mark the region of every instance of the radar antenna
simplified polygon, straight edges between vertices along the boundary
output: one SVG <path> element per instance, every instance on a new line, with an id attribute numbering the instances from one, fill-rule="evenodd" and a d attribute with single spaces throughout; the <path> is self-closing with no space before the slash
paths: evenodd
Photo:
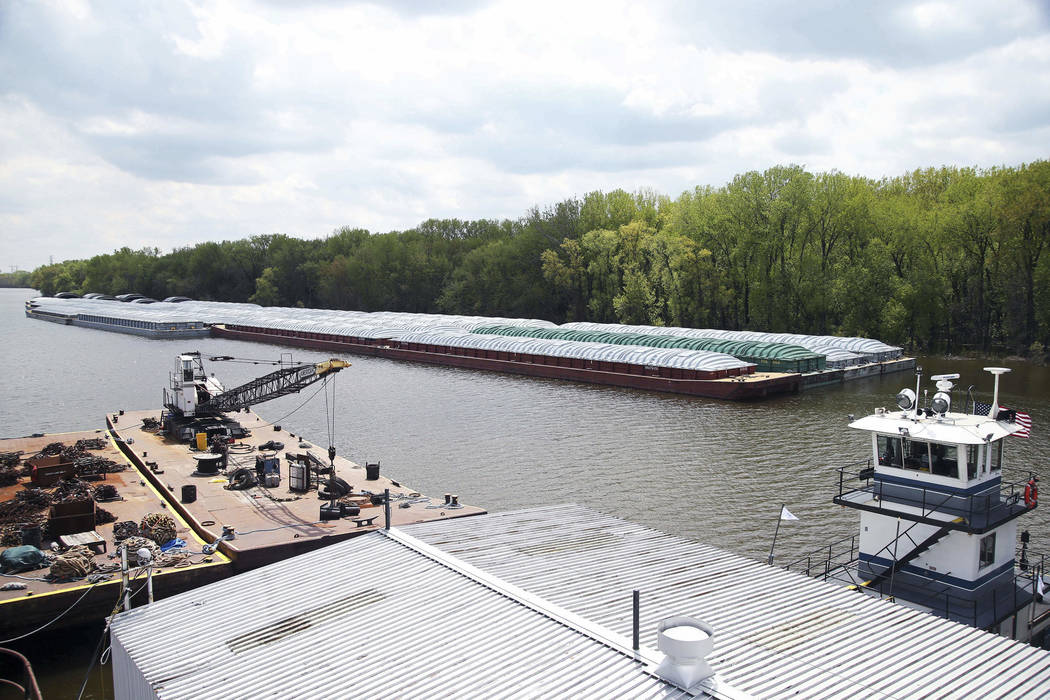
<path id="1" fill-rule="evenodd" d="M 995 420 L 999 412 L 998 394 L 999 392 L 999 381 L 1000 375 L 1010 372 L 1010 368 L 996 367 L 985 367 L 984 370 L 990 373 L 994 376 L 994 385 L 992 405 L 989 411 L 989 417 Z"/>

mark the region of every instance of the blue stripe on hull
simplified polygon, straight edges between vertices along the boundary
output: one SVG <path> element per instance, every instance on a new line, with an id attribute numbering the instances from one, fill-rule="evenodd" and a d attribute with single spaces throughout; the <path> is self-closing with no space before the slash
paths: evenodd
<path id="1" fill-rule="evenodd" d="M 1011 560 L 990 571 L 974 581 L 967 580 L 907 564 L 899 570 L 909 574 L 933 580 L 966 590 L 973 591 L 1008 572 L 1012 572 L 1014 567 L 1014 560 Z M 858 556 L 860 561 L 886 568 L 892 567 L 894 561 L 861 552 Z"/>

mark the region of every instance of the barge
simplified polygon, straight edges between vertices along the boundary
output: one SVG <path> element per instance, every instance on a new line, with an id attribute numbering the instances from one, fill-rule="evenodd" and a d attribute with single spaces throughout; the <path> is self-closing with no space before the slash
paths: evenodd
<path id="1" fill-rule="evenodd" d="M 12 456 L 9 470 L 22 471 L 23 464 L 41 462 L 33 474 L 19 476 L 15 482 L 0 488 L 3 513 L 4 550 L 27 543 L 47 549 L 52 541 L 59 544 L 85 542 L 95 551 L 84 577 L 47 579 L 47 567 L 0 576 L 8 590 L 0 590 L 0 638 L 8 639 L 44 625 L 63 613 L 48 629 L 52 630 L 100 620 L 111 613 L 119 598 L 121 581 L 118 564 L 115 525 L 128 522 L 139 523 L 149 514 L 169 514 L 175 522 L 175 534 L 196 554 L 166 558 L 170 565 L 159 564 L 153 571 L 154 596 L 164 597 L 214 581 L 233 573 L 229 558 L 218 551 L 206 556 L 201 551 L 205 543 L 179 515 L 168 508 L 165 490 L 145 480 L 126 460 L 105 431 L 95 430 L 0 440 L 0 453 Z M 93 445 L 88 454 L 93 462 L 107 461 L 121 469 L 81 476 L 92 490 L 111 486 L 114 496 L 100 500 L 59 500 L 63 477 L 71 476 L 74 464 L 61 460 L 61 453 L 48 459 L 33 460 L 43 449 L 60 443 L 65 447 L 88 443 Z M 49 498 L 53 504 L 34 509 L 29 499 L 17 497 L 19 493 L 30 493 L 35 498 Z M 115 520 L 106 523 L 102 513 L 109 513 Z M 65 491 L 71 490 L 67 479 Z"/>
<path id="2" fill-rule="evenodd" d="M 132 310 L 120 309 L 121 313 L 108 313 L 103 310 L 90 313 L 73 310 L 66 312 L 53 308 L 42 308 L 38 302 L 32 300 L 25 302 L 25 317 L 57 323 L 142 336 L 157 339 L 180 339 L 206 337 L 210 335 L 208 325 L 196 319 L 175 317 L 159 319 L 147 313 L 136 313 Z"/>
<path id="3" fill-rule="evenodd" d="M 449 366 L 501 372 L 730 400 L 758 399 L 779 394 L 796 393 L 801 385 L 801 375 L 796 373 L 754 372 L 753 364 L 737 369 L 695 370 L 672 367 L 636 364 L 456 346 L 449 344 L 423 343 L 384 338 L 370 338 L 319 332 L 268 328 L 235 324 L 214 324 L 211 329 L 214 336 L 240 340 L 269 343 Z"/>
<path id="4" fill-rule="evenodd" d="M 228 413 L 212 424 L 203 442 L 221 443 L 226 453 L 220 455 L 169 435 L 160 428 L 164 412 L 147 410 L 107 415 L 107 422 L 124 454 L 151 485 L 168 495 L 169 508 L 178 514 L 201 540 L 212 543 L 231 560 L 235 571 L 244 571 L 384 527 L 387 522 L 398 525 L 482 514 L 483 508 L 459 503 L 458 495 L 449 494 L 447 499 L 430 498 L 380 473 L 379 464 L 361 466 L 307 440 L 268 422 L 253 413 Z M 326 490 L 329 477 L 344 484 L 345 494 L 336 499 Z M 258 476 L 252 485 L 240 488 L 243 470 Z M 225 426 L 238 426 L 239 439 L 227 435 Z M 328 508 L 333 500 L 338 501 L 335 513 Z"/>
<path id="5" fill-rule="evenodd" d="M 40 297 L 26 302 L 26 317 L 156 338 L 205 335 L 328 350 L 433 364 L 730 400 L 751 400 L 912 368 L 916 360 L 902 357 L 901 349 L 874 339 L 574 322 L 560 326 L 544 320 L 388 312 L 366 312 L 257 306 L 253 304 L 192 301 L 138 305 L 98 299 L 59 299 Z"/>
<path id="6" fill-rule="evenodd" d="M 434 500 L 380 473 L 380 464 L 358 465 L 336 455 L 334 446 L 324 449 L 249 412 L 249 406 L 298 391 L 315 382 L 325 382 L 349 364 L 338 360 L 285 367 L 227 391 L 213 375 L 205 374 L 199 352 L 179 356 L 162 411 L 117 412 L 106 416 L 107 430 L 0 440 L 0 581 L 0 638 L 11 638 L 26 631 L 103 620 L 121 603 L 126 609 L 133 591 L 152 600 L 384 527 L 483 514 L 483 509 L 461 503 L 455 493 Z M 127 585 L 128 564 L 148 582 Z"/>

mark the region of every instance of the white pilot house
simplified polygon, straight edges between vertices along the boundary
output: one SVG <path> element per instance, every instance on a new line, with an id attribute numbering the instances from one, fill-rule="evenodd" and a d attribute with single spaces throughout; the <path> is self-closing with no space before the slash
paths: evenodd
<path id="1" fill-rule="evenodd" d="M 850 423 L 850 427 L 870 433 L 871 457 L 864 463 L 840 469 L 840 488 L 835 503 L 862 511 L 852 576 L 855 586 L 950 619 L 1026 641 L 1041 636 L 1048 621 L 1050 607 L 1036 603 L 1041 597 L 1042 562 L 1028 559 L 1027 533 L 1022 534 L 1021 556 L 1017 556 L 1017 518 L 1038 506 L 1031 472 L 1011 482 L 1003 480 L 1004 440 L 1021 429 L 1013 411 L 1001 411 L 998 405 L 999 376 L 1010 370 L 986 367 L 995 377 L 994 397 L 987 415 L 972 413 L 951 412 L 951 389 L 958 374 L 934 376 L 938 390 L 924 408 L 918 399 L 922 369 L 918 367 L 916 389 L 903 389 L 897 396 L 897 410 L 877 409 L 875 413 Z"/>

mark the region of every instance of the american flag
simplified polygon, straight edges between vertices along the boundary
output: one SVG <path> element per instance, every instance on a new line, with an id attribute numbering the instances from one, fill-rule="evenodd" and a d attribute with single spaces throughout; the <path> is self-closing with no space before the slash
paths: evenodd
<path id="1" fill-rule="evenodd" d="M 1019 428 L 1011 434 L 1017 437 L 1030 438 L 1032 423 L 1030 415 L 1016 410 L 1015 415 L 1015 423 Z M 989 415 L 992 407 L 990 404 L 975 402 L 974 414 L 979 415 Z M 1000 405 L 999 408 L 1000 414 L 1008 409 Z"/>

